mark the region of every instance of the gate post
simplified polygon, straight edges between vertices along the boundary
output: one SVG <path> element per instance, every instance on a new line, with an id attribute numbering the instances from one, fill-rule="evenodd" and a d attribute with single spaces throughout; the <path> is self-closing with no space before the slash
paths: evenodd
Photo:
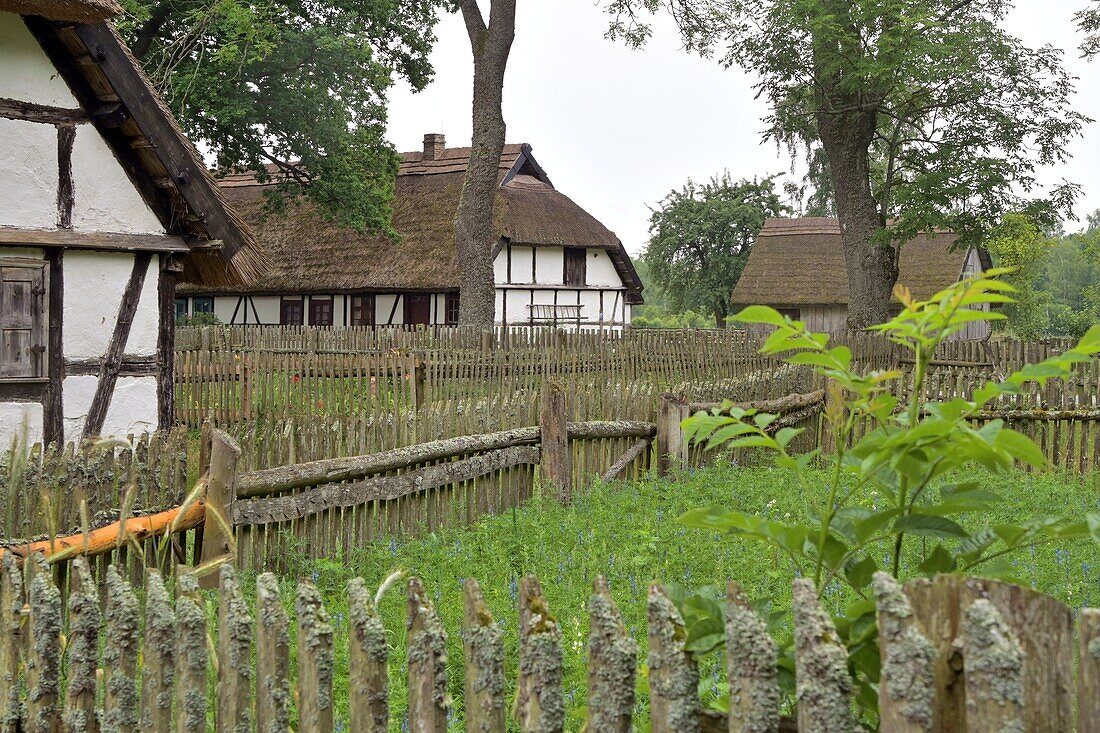
<path id="1" fill-rule="evenodd" d="M 660 397 L 657 420 L 657 447 L 658 475 L 667 476 L 671 470 L 683 468 L 689 464 L 690 456 L 690 446 L 683 438 L 681 423 L 691 414 L 687 400 L 667 393 Z"/>
<path id="2" fill-rule="evenodd" d="M 572 469 L 571 450 L 568 435 L 568 413 L 566 395 L 562 385 L 552 380 L 547 380 L 543 386 L 541 396 L 540 423 L 541 447 L 541 462 L 544 480 L 555 490 L 560 501 L 566 504 L 570 499 L 572 484 Z"/>

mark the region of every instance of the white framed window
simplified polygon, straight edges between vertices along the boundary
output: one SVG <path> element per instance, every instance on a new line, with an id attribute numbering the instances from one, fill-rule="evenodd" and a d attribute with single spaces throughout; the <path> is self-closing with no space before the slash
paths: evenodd
<path id="1" fill-rule="evenodd" d="M 580 323 L 583 305 L 577 304 L 564 304 L 552 305 L 535 304 L 528 306 L 531 321 L 541 323 Z"/>

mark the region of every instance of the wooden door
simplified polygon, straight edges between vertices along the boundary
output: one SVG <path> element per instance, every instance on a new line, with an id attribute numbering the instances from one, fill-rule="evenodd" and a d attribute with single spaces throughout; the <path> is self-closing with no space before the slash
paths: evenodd
<path id="1" fill-rule="evenodd" d="M 432 296 L 429 294 L 406 294 L 404 297 L 404 323 L 407 325 L 429 325 L 431 322 L 431 314 Z"/>

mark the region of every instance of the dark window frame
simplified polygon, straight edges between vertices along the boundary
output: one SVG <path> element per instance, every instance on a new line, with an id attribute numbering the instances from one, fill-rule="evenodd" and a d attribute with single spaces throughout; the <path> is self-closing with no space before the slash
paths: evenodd
<path id="1" fill-rule="evenodd" d="M 460 294 L 457 290 L 452 292 L 447 292 L 445 296 L 444 321 L 445 325 L 457 325 L 459 321 L 460 303 Z"/>
<path id="2" fill-rule="evenodd" d="M 372 293 L 361 293 L 363 294 L 352 295 L 349 300 L 349 315 L 348 322 L 350 326 L 359 327 L 374 326 L 376 308 L 375 295 Z"/>
<path id="3" fill-rule="evenodd" d="M 335 301 L 333 297 L 309 297 L 308 317 L 310 326 L 325 327 L 332 327 L 334 322 L 334 309 Z"/>
<path id="4" fill-rule="evenodd" d="M 189 310 L 190 300 L 188 297 L 176 297 L 174 300 L 174 311 L 176 320 L 188 317 L 190 312 Z"/>
<path id="5" fill-rule="evenodd" d="M 0 257 L 0 382 L 43 382 L 48 380 L 49 356 L 48 351 L 49 329 L 49 293 L 50 289 L 49 264 L 45 259 L 15 257 Z M 21 344 L 12 344 L 13 334 L 20 334 Z M 13 287 L 9 293 L 6 283 L 19 284 L 19 288 Z M 9 349 L 13 358 L 8 361 Z"/>
<path id="6" fill-rule="evenodd" d="M 280 325 L 287 326 L 300 326 L 304 325 L 305 308 L 304 303 L 304 298 L 300 296 L 298 297 L 282 296 L 280 302 Z"/>
<path id="7" fill-rule="evenodd" d="M 191 310 L 191 314 L 196 315 L 202 313 L 214 314 L 215 300 L 213 296 L 196 296 L 192 299 Z"/>

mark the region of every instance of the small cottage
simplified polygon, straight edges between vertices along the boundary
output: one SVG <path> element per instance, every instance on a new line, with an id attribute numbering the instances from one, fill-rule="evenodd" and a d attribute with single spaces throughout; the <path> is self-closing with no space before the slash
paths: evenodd
<path id="1" fill-rule="evenodd" d="M 839 220 L 834 218 L 804 217 L 767 220 L 751 251 L 745 268 L 731 296 L 735 310 L 751 304 L 767 305 L 804 322 L 812 330 L 822 332 L 843 332 L 846 327 L 849 291 Z M 925 299 L 965 277 L 976 274 L 992 266 L 989 255 L 979 247 L 954 247 L 956 236 L 948 232 L 922 235 L 903 245 L 900 253 L 898 282 L 908 287 L 916 298 Z M 974 322 L 954 338 L 977 339 L 989 335 L 988 322 Z"/>
<path id="2" fill-rule="evenodd" d="M 234 215 L 195 152 L 106 18 L 122 11 L 114 0 L 0 0 L 0 422 L 0 439 L 57 442 L 98 436 L 138 433 L 168 426 L 173 417 L 172 346 L 176 280 L 239 288 L 263 271 L 264 261 L 245 224 Z"/>
<path id="3" fill-rule="evenodd" d="M 307 203 L 292 205 L 285 215 L 265 215 L 265 187 L 251 174 L 231 175 L 219 181 L 226 197 L 254 229 L 261 247 L 273 263 L 269 273 L 247 287 L 196 285 L 181 288 L 176 310 L 179 317 L 210 311 L 223 323 L 246 324 L 336 326 L 445 325 L 458 323 L 459 279 L 453 224 L 469 158 L 469 148 L 447 148 L 443 135 L 428 134 L 422 150 L 403 154 L 396 182 L 393 225 L 402 238 L 396 242 L 382 236 L 364 236 L 333 224 Z M 641 282 L 620 240 L 593 216 L 555 188 L 527 144 L 505 145 L 500 164 L 500 187 L 496 205 L 497 234 L 493 254 L 497 291 L 496 322 L 511 326 L 545 325 L 575 329 L 620 329 L 630 324 L 632 306 L 641 303 Z"/>

